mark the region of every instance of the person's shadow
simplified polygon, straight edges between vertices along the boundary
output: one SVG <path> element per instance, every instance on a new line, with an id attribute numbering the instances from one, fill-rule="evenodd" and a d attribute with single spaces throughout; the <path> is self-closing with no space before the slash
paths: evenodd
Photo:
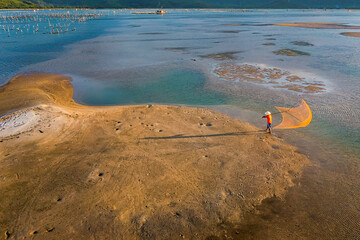
<path id="1" fill-rule="evenodd" d="M 177 139 L 196 138 L 217 137 L 230 136 L 232 136 L 249 135 L 262 134 L 260 133 L 267 134 L 264 130 L 258 130 L 256 131 L 251 131 L 237 132 L 227 133 L 217 134 L 199 135 L 185 135 L 181 134 L 172 136 L 160 137 L 148 137 L 142 139 L 149 140 L 154 140 L 173 139 Z"/>

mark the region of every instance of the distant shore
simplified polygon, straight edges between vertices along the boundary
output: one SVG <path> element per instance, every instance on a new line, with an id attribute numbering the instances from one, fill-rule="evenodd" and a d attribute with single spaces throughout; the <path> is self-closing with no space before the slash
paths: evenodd
<path id="1" fill-rule="evenodd" d="M 245 10 L 290 10 L 288 11 L 295 10 L 309 10 L 307 11 L 316 10 L 320 10 L 324 11 L 329 10 L 360 10 L 360 8 L 306 8 L 240 8 L 242 7 L 236 8 L 188 8 L 184 7 L 182 8 L 160 8 L 162 9 L 186 10 L 184 9 L 192 10 L 210 10 L 214 9 L 231 10 L 236 10 L 240 11 Z M 108 7 L 104 8 L 96 7 L 82 7 L 70 6 L 60 7 L 56 6 L 58 7 L 42 7 L 20 8 L 0 8 L 0 12 L 2 10 L 56 10 L 73 9 L 94 10 L 118 9 L 125 10 L 131 10 L 152 9 L 160 9 L 156 7 L 154 7 L 134 8 L 128 7 L 125 8 L 121 7 Z"/>
<path id="2" fill-rule="evenodd" d="M 4 115 L 0 120 L 0 169 L 3 179 L 0 183 L 0 205 L 3 210 L 0 231 L 16 238 L 28 237 L 34 235 L 43 239 L 88 239 L 92 237 L 111 239 L 130 239 L 148 237 L 167 239 L 196 236 L 202 239 L 209 237 L 239 236 L 237 228 L 242 222 L 244 215 L 267 199 L 283 197 L 287 191 L 301 175 L 304 167 L 310 164 L 309 160 L 295 148 L 251 125 L 207 109 L 171 106 L 149 105 L 98 107 L 80 105 L 72 100 L 73 90 L 70 77 L 50 74 L 23 74 L 15 77 L 7 84 L 0 88 L 0 115 Z M 228 226 L 226 233 L 222 224 Z"/>

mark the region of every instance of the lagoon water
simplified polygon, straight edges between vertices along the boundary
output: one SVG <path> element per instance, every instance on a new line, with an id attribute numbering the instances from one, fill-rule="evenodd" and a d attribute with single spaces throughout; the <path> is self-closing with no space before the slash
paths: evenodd
<path id="1" fill-rule="evenodd" d="M 297 28 L 271 25 L 277 23 L 316 22 L 321 23 L 338 23 L 360 26 L 360 11 L 332 10 L 328 11 L 318 10 L 297 11 L 273 10 L 240 11 L 236 10 L 170 10 L 164 15 L 138 15 L 133 13 L 137 11 L 156 11 L 152 10 L 42 10 L 32 11 L 0 11 L 0 85 L 4 84 L 13 76 L 22 72 L 45 72 L 69 75 L 73 78 L 74 97 L 77 102 L 90 105 L 146 104 L 150 103 L 201 106 L 215 109 L 245 120 L 262 127 L 261 115 L 265 110 L 275 111 L 274 106 L 290 107 L 298 105 L 304 97 L 313 111 L 313 121 L 307 128 L 279 133 L 283 137 L 303 148 L 318 167 L 305 172 L 305 180 L 300 181 L 303 185 L 300 190 L 289 194 L 289 199 L 297 197 L 299 208 L 293 211 L 303 212 L 305 207 L 309 213 L 302 216 L 305 222 L 324 222 L 324 230 L 329 230 L 334 219 L 339 219 L 335 228 L 345 235 L 358 233 L 353 229 L 360 215 L 360 199 L 359 178 L 360 158 L 360 38 L 343 36 L 339 33 L 360 31 L 352 29 L 329 29 Z M 223 62 L 254 65 L 262 67 L 275 67 L 311 81 L 324 83 L 326 91 L 319 93 L 301 93 L 262 84 L 223 80 L 213 73 L 214 67 Z M 272 53 L 281 49 L 291 49 L 310 53 L 302 56 L 285 56 Z M 325 196 L 325 192 L 333 200 L 319 206 L 314 199 Z M 331 211 L 337 204 L 349 206 L 343 212 Z M 220 59 L 209 55 L 231 53 L 229 57 Z M 294 41 L 306 42 L 312 46 L 295 46 Z M 307 226 L 313 232 L 321 230 Z M 287 221 L 277 220 L 283 226 Z M 269 47 L 263 43 L 274 43 Z M 310 198 L 312 206 L 307 208 Z M 338 193 L 346 200 L 340 200 Z M 314 142 L 314 146 L 309 146 L 309 142 Z M 286 202 L 284 209 L 290 208 Z M 348 217 L 339 220 L 344 214 Z"/>

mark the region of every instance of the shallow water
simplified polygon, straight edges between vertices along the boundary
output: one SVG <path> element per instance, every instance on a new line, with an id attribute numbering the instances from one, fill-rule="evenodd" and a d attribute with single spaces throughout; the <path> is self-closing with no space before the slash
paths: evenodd
<path id="1" fill-rule="evenodd" d="M 86 84 L 86 89 L 75 92 L 75 98 L 85 104 L 97 106 L 108 105 L 144 104 L 151 103 L 173 104 L 196 105 L 212 105 L 229 104 L 231 99 L 222 93 L 210 90 L 205 90 L 206 86 L 206 77 L 200 72 L 194 71 L 187 69 L 178 69 L 159 73 L 150 71 L 149 73 L 157 78 L 150 81 L 142 76 L 137 76 L 140 78 L 131 78 L 131 84 L 128 82 L 113 82 L 110 84 L 103 84 L 100 82 L 81 80 L 80 77 L 72 76 L 80 81 L 73 82 L 75 88 L 81 88 Z"/>
<path id="2" fill-rule="evenodd" d="M 42 10 L 37 12 L 29 11 L 0 11 L 0 84 L 4 84 L 15 74 L 26 71 L 35 71 L 65 74 L 73 77 L 74 93 L 75 100 L 81 103 L 91 105 L 139 104 L 153 103 L 204 106 L 224 112 L 262 127 L 261 114 L 267 110 L 275 112 L 274 106 L 290 107 L 299 105 L 303 97 L 313 110 L 313 121 L 306 129 L 279 131 L 278 135 L 297 145 L 308 154 L 317 167 L 306 170 L 302 186 L 295 191 L 296 198 L 299 192 L 309 199 L 316 199 L 327 194 L 329 198 L 338 200 L 336 193 L 330 194 L 335 188 L 340 189 L 344 202 L 351 206 L 343 214 L 360 216 L 360 210 L 354 206 L 360 205 L 360 189 L 348 185 L 359 182 L 360 146 L 360 52 L 360 38 L 342 36 L 341 32 L 355 32 L 357 30 L 296 28 L 269 25 L 273 23 L 315 22 L 341 23 L 360 26 L 360 11 L 348 12 L 344 10 L 330 11 L 313 10 L 305 11 L 232 11 L 193 10 L 186 12 L 182 10 L 170 10 L 164 15 L 133 15 L 134 11 L 102 10 L 60 10 L 54 11 Z M 276 67 L 312 81 L 320 81 L 325 84 L 326 91 L 322 93 L 300 93 L 253 83 L 225 81 L 212 73 L 216 65 L 227 61 L 238 64 L 248 63 L 264 67 Z M 283 56 L 272 53 L 282 49 L 291 49 L 306 52 L 311 56 Z M 320 211 L 326 212 L 338 203 L 332 199 Z M 308 42 L 314 46 L 298 46 L 293 41 Z M 329 221 L 339 216 L 341 212 L 327 218 L 322 216 L 322 221 Z M 306 199 L 299 203 L 298 211 L 303 210 Z M 29 16 L 26 18 L 2 18 L 6 16 Z M 321 188 L 312 184 L 317 181 L 322 181 Z M 210 58 L 216 54 L 221 54 L 220 58 Z M 54 34 L 48 33 L 56 30 L 61 32 Z M 339 182 L 333 179 L 341 175 Z M 282 120 L 276 116 L 275 123 Z M 274 43 L 265 47 L 264 43 Z M 315 215 L 317 210 L 312 208 Z"/>

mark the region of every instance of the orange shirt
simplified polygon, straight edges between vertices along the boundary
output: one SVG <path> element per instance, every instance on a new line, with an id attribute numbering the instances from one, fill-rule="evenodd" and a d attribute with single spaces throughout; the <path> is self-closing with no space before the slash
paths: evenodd
<path id="1" fill-rule="evenodd" d="M 266 116 L 267 120 L 267 123 L 271 124 L 272 122 L 272 115 L 271 114 Z"/>

